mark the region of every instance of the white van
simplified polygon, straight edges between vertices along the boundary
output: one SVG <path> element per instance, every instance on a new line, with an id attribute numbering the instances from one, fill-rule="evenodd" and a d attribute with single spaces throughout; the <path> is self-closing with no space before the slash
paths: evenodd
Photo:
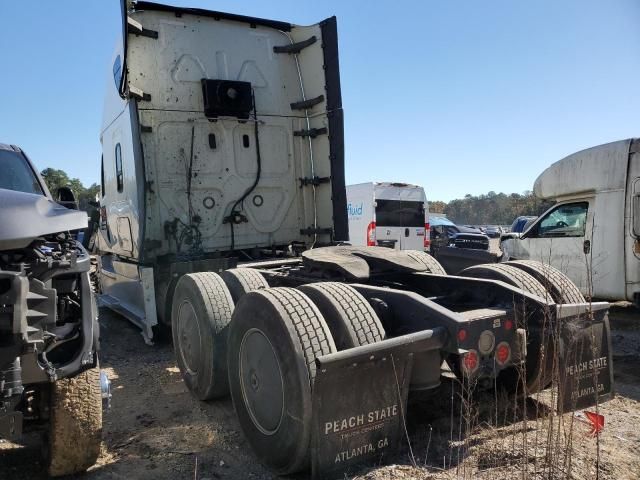
<path id="1" fill-rule="evenodd" d="M 640 139 L 628 139 L 595 147 L 575 153 L 553 164 L 540 175 L 534 185 L 534 195 L 546 199 L 553 199 L 558 203 L 542 215 L 521 234 L 515 233 L 502 235 L 501 248 L 510 259 L 529 259 L 543 261 L 563 271 L 575 282 L 585 295 L 608 300 L 628 300 L 640 303 L 640 154 Z"/>
<path id="2" fill-rule="evenodd" d="M 430 241 L 430 235 L 428 219 L 428 205 L 424 189 L 420 186 L 403 183 L 377 182 L 371 182 L 346 186 L 347 210 L 349 229 L 349 237 L 351 245 L 366 246 L 384 246 L 398 250 L 418 250 L 429 251 Z"/>

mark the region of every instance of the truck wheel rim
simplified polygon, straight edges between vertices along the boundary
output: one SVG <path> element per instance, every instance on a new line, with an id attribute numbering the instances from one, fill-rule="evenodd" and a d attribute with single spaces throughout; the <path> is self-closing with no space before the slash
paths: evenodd
<path id="1" fill-rule="evenodd" d="M 253 328 L 246 332 L 241 342 L 239 354 L 239 372 L 242 397 L 250 417 L 256 428 L 266 435 L 272 435 L 276 433 L 282 420 L 284 409 L 284 393 L 282 373 L 274 348 L 267 336 L 259 329 Z"/>
<path id="2" fill-rule="evenodd" d="M 196 314 L 194 309 L 190 302 L 185 300 L 180 306 L 178 313 L 178 334 L 180 355 L 189 374 L 196 374 L 198 370 L 197 367 L 201 354 L 200 350 L 201 340 L 200 330 Z"/>

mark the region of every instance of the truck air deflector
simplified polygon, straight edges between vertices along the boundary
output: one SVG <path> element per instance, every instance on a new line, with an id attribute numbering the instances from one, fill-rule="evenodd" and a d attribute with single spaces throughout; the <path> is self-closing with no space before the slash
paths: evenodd
<path id="1" fill-rule="evenodd" d="M 334 231 L 335 240 L 348 240 L 349 236 L 348 226 L 344 163 L 344 120 L 342 107 L 338 47 L 337 22 L 336 17 L 334 16 L 323 21 L 320 25 L 322 36 L 323 54 L 325 78 L 325 90 L 327 98 L 326 106 L 330 133 L 329 141 L 332 184 L 331 186 L 332 192 Z"/>

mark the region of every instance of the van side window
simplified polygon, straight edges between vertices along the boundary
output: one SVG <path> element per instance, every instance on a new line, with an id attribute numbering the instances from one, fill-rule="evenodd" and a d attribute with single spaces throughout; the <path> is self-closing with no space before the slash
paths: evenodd
<path id="1" fill-rule="evenodd" d="M 115 160 L 116 174 L 117 190 L 119 193 L 123 192 L 123 173 L 122 162 L 121 147 L 120 143 L 117 143 L 115 149 Z"/>
<path id="2" fill-rule="evenodd" d="M 538 224 L 535 231 L 532 231 L 531 237 L 583 237 L 585 234 L 586 223 L 588 208 L 588 202 L 577 202 L 579 203 L 564 204 L 557 207 L 548 213 Z"/>
<path id="3" fill-rule="evenodd" d="M 105 187 L 104 168 L 104 155 L 102 155 L 101 160 L 101 196 L 104 197 L 105 193 Z"/>

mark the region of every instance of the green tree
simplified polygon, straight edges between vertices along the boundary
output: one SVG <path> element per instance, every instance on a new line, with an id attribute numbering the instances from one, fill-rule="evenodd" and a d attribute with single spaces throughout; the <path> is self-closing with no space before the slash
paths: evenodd
<path id="1" fill-rule="evenodd" d="M 86 189 L 78 178 L 69 178 L 68 174 L 63 170 L 51 168 L 47 168 L 41 171 L 41 174 L 50 191 L 54 197 L 57 190 L 61 187 L 69 187 L 73 192 L 79 204 L 80 210 L 89 210 L 91 207 L 90 202 L 94 201 L 96 196 L 100 190 L 100 185 L 94 183 Z"/>

